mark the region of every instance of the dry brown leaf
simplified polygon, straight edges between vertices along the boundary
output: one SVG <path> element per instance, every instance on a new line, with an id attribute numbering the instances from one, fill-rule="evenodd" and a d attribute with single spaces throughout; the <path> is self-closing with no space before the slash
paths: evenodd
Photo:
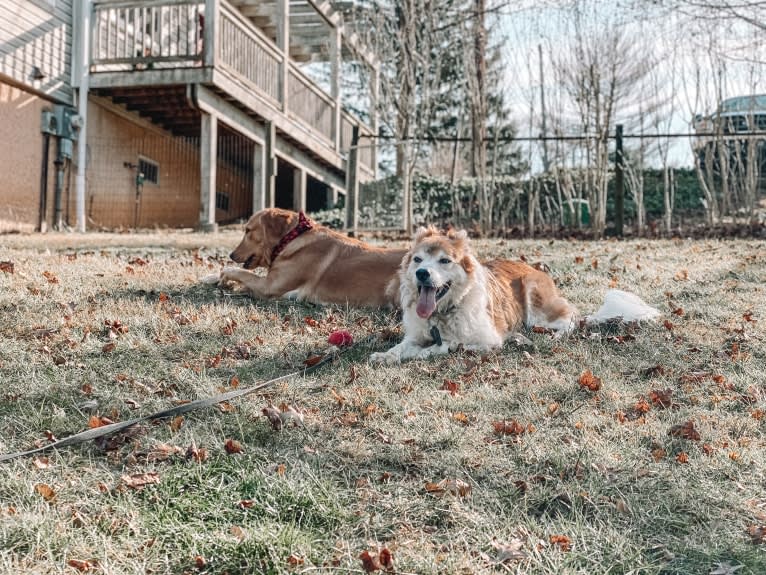
<path id="1" fill-rule="evenodd" d="M 571 542 L 570 538 L 564 535 L 551 535 L 549 538 L 550 543 L 557 546 L 561 551 L 568 552 L 571 548 Z"/>
<path id="2" fill-rule="evenodd" d="M 469 425 L 469 419 L 467 415 L 465 413 L 461 412 L 457 412 L 452 415 L 452 419 L 457 422 L 463 425 Z"/>
<path id="3" fill-rule="evenodd" d="M 49 467 L 50 463 L 49 458 L 42 456 L 40 457 L 35 457 L 33 460 L 33 465 L 38 469 L 45 469 Z"/>
<path id="4" fill-rule="evenodd" d="M 460 479 L 448 479 L 446 478 L 437 483 L 426 482 L 425 486 L 426 492 L 436 495 L 451 495 L 459 497 L 466 497 L 471 494 L 472 489 L 471 485 Z"/>
<path id="5" fill-rule="evenodd" d="M 362 562 L 362 567 L 365 572 L 370 573 L 376 571 L 381 570 L 382 566 L 381 567 L 380 561 L 377 554 L 371 554 L 368 550 L 364 550 L 359 556 L 359 558 Z"/>
<path id="6" fill-rule="evenodd" d="M 655 461 L 658 462 L 663 459 L 664 459 L 666 455 L 666 451 L 664 449 L 660 448 L 656 448 L 651 451 L 651 453 Z"/>
<path id="7" fill-rule="evenodd" d="M 0 271 L 4 272 L 5 273 L 13 274 L 14 272 L 14 263 L 11 261 L 0 261 Z"/>
<path id="8" fill-rule="evenodd" d="M 502 563 L 514 561 L 521 561 L 526 560 L 529 556 L 527 552 L 523 550 L 524 542 L 518 538 L 514 538 L 509 543 L 505 543 L 495 540 L 491 542 L 492 547 L 495 549 L 496 553 L 495 559 L 498 563 Z"/>
<path id="9" fill-rule="evenodd" d="M 668 408 L 672 406 L 672 401 L 673 389 L 667 388 L 663 390 L 652 390 L 649 394 L 652 404 L 660 408 Z"/>
<path id="10" fill-rule="evenodd" d="M 45 499 L 46 501 L 51 502 L 55 501 L 56 496 L 56 492 L 48 485 L 44 483 L 39 483 L 34 486 L 35 491 Z"/>
<path id="11" fill-rule="evenodd" d="M 112 341 L 113 342 L 106 343 L 102 348 L 102 353 L 109 353 L 115 350 L 116 348 L 116 343 Z"/>
<path id="12" fill-rule="evenodd" d="M 141 489 L 146 486 L 160 483 L 160 478 L 157 472 L 149 472 L 129 475 L 126 474 L 121 476 L 122 483 L 128 487 L 134 489 Z"/>
<path id="13" fill-rule="evenodd" d="M 699 441 L 701 438 L 699 432 L 695 429 L 693 420 L 690 420 L 682 424 L 672 426 L 668 433 L 669 435 L 695 441 Z"/>
<path id="14" fill-rule="evenodd" d="M 518 436 L 523 434 L 527 431 L 526 427 L 518 422 L 514 419 L 509 420 L 493 421 L 492 426 L 493 424 L 494 433 L 498 435 L 507 435 Z"/>
<path id="15" fill-rule="evenodd" d="M 241 443 L 234 439 L 230 438 L 226 440 L 224 445 L 225 451 L 229 454 L 237 454 L 242 452 L 243 448 Z"/>
<path id="16" fill-rule="evenodd" d="M 183 425 L 185 419 L 182 415 L 178 415 L 172 419 L 170 423 L 170 427 L 171 431 L 176 432 L 180 430 Z"/>
<path id="17" fill-rule="evenodd" d="M 460 384 L 456 382 L 451 380 L 445 379 L 442 385 L 439 389 L 441 390 L 448 391 L 451 396 L 455 396 L 459 394 L 460 390 Z"/>
<path id="18" fill-rule="evenodd" d="M 343 406 L 346 401 L 346 398 L 342 395 L 338 393 L 334 387 L 330 389 L 331 394 L 334 400 L 337 402 L 338 406 Z"/>
<path id="19" fill-rule="evenodd" d="M 590 370 L 585 370 L 580 376 L 578 382 L 580 386 L 593 392 L 598 391 L 601 387 L 602 380 L 598 377 L 594 376 Z"/>
<path id="20" fill-rule="evenodd" d="M 92 560 L 83 560 L 71 559 L 67 561 L 67 565 L 81 572 L 85 572 L 90 570 L 96 567 L 97 563 Z"/>
<path id="21" fill-rule="evenodd" d="M 46 278 L 47 282 L 51 284 L 58 284 L 59 282 L 57 276 L 53 273 L 49 271 L 44 271 L 42 275 Z"/>

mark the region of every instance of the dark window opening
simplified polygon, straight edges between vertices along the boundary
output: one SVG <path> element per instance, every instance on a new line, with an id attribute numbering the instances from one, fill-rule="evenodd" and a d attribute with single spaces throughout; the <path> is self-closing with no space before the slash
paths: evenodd
<path id="1" fill-rule="evenodd" d="M 139 158 L 138 167 L 138 172 L 143 175 L 143 182 L 158 185 L 159 183 L 159 166 L 157 163 L 145 158 Z"/>
<path id="2" fill-rule="evenodd" d="M 216 195 L 216 208 L 225 211 L 229 211 L 229 195 L 225 193 L 217 192 Z"/>

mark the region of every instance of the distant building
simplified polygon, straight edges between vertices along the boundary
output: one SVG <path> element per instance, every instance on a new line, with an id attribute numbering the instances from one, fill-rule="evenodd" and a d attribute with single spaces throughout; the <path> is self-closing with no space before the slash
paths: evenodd
<path id="1" fill-rule="evenodd" d="M 752 165 L 757 188 L 762 191 L 766 191 L 766 94 L 735 97 L 723 100 L 716 111 L 706 115 L 698 114 L 694 119 L 693 125 L 697 135 L 694 146 L 701 168 L 720 176 L 722 163 L 721 158 L 722 151 L 726 152 L 728 171 L 729 175 L 735 178 L 744 178 Z"/>
<path id="2" fill-rule="evenodd" d="M 85 207 L 88 227 L 139 227 L 156 226 L 208 228 L 249 216 L 253 211 L 270 205 L 315 211 L 329 206 L 346 193 L 352 131 L 356 127 L 362 137 L 377 132 L 375 107 L 378 67 L 377 59 L 344 25 L 341 16 L 322 0 L 4 0 L 0 5 L 0 141 L 3 188 L 0 195 L 0 229 L 28 229 L 61 221 L 73 226 L 76 215 L 76 163 L 85 160 Z M 358 180 L 365 182 L 375 177 L 376 155 L 367 139 L 358 156 Z M 87 90 L 87 109 L 78 109 L 79 89 Z M 80 135 L 85 121 L 86 141 Z"/>

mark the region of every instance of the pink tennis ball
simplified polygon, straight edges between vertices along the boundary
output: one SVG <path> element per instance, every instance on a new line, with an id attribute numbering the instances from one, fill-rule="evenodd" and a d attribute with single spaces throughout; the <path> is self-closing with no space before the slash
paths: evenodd
<path id="1" fill-rule="evenodd" d="M 336 330 L 331 333 L 328 338 L 328 342 L 329 344 L 341 347 L 351 345 L 353 342 L 353 338 L 350 332 L 343 330 Z"/>

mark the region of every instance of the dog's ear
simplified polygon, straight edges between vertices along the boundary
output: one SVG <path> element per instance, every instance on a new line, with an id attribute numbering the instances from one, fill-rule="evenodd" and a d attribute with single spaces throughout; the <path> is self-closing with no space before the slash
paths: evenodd
<path id="1" fill-rule="evenodd" d="M 265 210 L 260 222 L 263 229 L 265 242 L 276 245 L 287 232 L 294 220 L 298 219 L 296 213 L 285 210 L 272 209 L 267 212 Z"/>
<path id="2" fill-rule="evenodd" d="M 457 230 L 453 229 L 449 229 L 447 232 L 447 237 L 452 240 L 466 240 L 468 236 L 467 231 L 464 229 Z"/>
<path id="3" fill-rule="evenodd" d="M 474 260 L 469 254 L 465 254 L 460 261 L 461 266 L 467 274 L 471 274 L 475 268 Z"/>
<path id="4" fill-rule="evenodd" d="M 420 226 L 416 231 L 413 240 L 415 243 L 425 238 L 438 234 L 438 230 L 432 225 L 426 227 Z"/>

